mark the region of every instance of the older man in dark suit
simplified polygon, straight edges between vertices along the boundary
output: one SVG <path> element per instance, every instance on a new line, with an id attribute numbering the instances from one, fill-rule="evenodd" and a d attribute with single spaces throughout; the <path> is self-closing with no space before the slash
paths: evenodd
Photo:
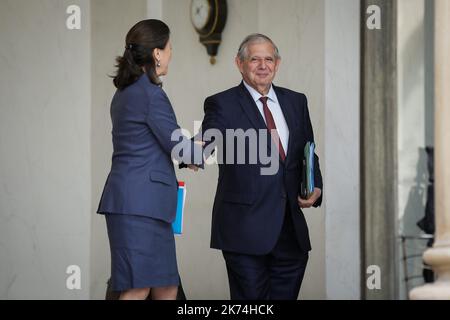
<path id="1" fill-rule="evenodd" d="M 247 37 L 241 45 L 235 61 L 244 79 L 238 86 L 207 98 L 204 105 L 205 109 L 202 131 L 205 137 L 211 128 L 221 133 L 224 138 L 224 146 L 230 146 L 236 139 L 225 133 L 229 130 L 256 131 L 258 140 L 243 144 L 242 149 L 236 148 L 238 154 L 226 157 L 229 147 L 222 147 L 223 163 L 219 163 L 219 179 L 213 209 L 211 247 L 222 250 L 227 269 L 231 295 L 231 299 L 297 299 L 311 248 L 307 224 L 301 209 L 320 205 L 322 200 L 322 179 L 317 155 L 314 155 L 314 175 L 315 189 L 308 199 L 303 199 L 299 196 L 301 179 L 303 152 L 306 143 L 315 141 L 305 95 L 272 84 L 281 60 L 276 45 L 266 35 L 254 34 Z M 268 154 L 274 155 L 278 170 L 274 174 L 264 175 L 262 169 L 267 165 L 259 159 L 255 162 L 238 163 L 239 152 L 247 154 L 243 158 L 248 160 L 255 142 L 259 153 L 266 145 Z M 270 133 L 264 136 L 259 135 L 261 131 Z"/>

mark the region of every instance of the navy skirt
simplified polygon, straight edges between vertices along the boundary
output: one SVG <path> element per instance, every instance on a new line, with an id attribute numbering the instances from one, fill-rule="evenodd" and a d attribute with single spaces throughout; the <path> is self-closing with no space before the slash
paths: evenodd
<path id="1" fill-rule="evenodd" d="M 111 278 L 112 290 L 117 291 L 122 291 L 134 288 L 147 288 L 173 286 L 179 286 L 179 278 L 176 257 L 175 241 L 171 224 L 163 221 L 143 216 L 126 215 L 118 214 L 105 214 L 111 253 Z"/>

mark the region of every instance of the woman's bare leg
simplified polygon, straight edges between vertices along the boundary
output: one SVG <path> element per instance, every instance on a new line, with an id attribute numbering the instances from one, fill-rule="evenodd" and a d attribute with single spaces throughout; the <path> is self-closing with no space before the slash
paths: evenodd
<path id="1" fill-rule="evenodd" d="M 119 300 L 145 300 L 149 294 L 150 292 L 150 288 L 135 288 L 137 289 L 133 289 L 127 290 L 122 292 L 119 298 Z"/>
<path id="2" fill-rule="evenodd" d="M 151 296 L 153 300 L 176 300 L 177 296 L 178 286 L 171 286 L 167 287 L 151 288 Z"/>

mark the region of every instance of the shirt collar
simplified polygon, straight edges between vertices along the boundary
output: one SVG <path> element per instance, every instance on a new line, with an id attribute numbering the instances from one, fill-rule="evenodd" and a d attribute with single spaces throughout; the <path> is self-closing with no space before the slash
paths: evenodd
<path id="1" fill-rule="evenodd" d="M 247 89 L 255 102 L 258 102 L 261 97 L 264 97 L 260 93 L 249 85 L 247 84 L 245 80 L 243 80 L 244 85 Z M 266 95 L 269 99 L 270 100 L 276 103 L 278 103 L 278 101 L 275 92 L 273 88 L 273 85 L 271 85 L 271 86 L 267 95 Z"/>

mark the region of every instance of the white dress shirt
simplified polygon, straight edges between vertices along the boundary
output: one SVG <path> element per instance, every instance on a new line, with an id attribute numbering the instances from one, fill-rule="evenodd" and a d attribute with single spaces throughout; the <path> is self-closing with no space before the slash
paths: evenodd
<path id="1" fill-rule="evenodd" d="M 282 111 L 276 95 L 272 85 L 267 95 L 268 98 L 267 103 L 269 109 L 273 116 L 280 140 L 286 155 L 288 151 L 289 133 L 289 129 L 288 127 Z M 260 113 L 265 122 L 266 121 L 263 109 L 263 103 L 259 99 L 264 96 L 262 95 L 244 81 L 243 82 L 245 86 L 251 95 L 257 106 Z"/>

